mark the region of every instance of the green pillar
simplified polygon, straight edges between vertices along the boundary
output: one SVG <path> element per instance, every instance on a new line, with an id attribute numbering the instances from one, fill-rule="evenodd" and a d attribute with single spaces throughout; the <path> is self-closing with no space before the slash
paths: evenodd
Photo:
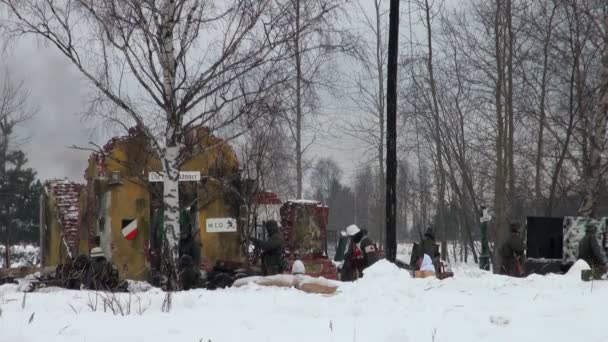
<path id="1" fill-rule="evenodd" d="M 490 263 L 489 248 L 487 234 L 487 221 L 483 222 L 481 222 L 481 244 L 480 265 L 480 269 L 489 271 L 490 269 Z"/>

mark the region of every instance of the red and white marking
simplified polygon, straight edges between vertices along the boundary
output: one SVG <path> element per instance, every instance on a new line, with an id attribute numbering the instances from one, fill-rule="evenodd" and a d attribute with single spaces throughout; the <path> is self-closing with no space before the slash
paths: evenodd
<path id="1" fill-rule="evenodd" d="M 124 238 L 128 240 L 134 240 L 138 233 L 137 220 L 134 220 L 126 226 L 122 228 L 122 234 Z"/>

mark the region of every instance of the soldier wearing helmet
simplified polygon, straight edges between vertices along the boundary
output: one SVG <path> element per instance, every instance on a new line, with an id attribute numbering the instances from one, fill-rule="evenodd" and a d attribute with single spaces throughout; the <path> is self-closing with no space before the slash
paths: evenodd
<path id="1" fill-rule="evenodd" d="M 350 261 L 352 267 L 357 273 L 355 278 L 366 268 L 372 265 L 379 260 L 379 252 L 375 243 L 367 236 L 367 232 L 354 225 L 349 225 L 346 230 L 346 234 L 350 237 L 350 246 L 349 251 L 345 257 L 346 260 Z"/>
<path id="2" fill-rule="evenodd" d="M 585 234 L 579 243 L 579 259 L 585 260 L 593 269 L 597 269 L 605 271 L 608 263 L 605 254 L 601 248 L 596 238 L 597 230 L 596 226 L 589 222 L 585 227 Z"/>

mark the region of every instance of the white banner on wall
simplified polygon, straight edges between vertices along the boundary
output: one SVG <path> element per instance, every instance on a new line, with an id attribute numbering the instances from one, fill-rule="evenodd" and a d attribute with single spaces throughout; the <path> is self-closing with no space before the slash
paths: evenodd
<path id="1" fill-rule="evenodd" d="M 185 181 L 200 181 L 201 177 L 201 175 L 199 171 L 180 171 L 179 174 L 179 180 L 180 182 Z M 150 182 L 163 182 L 164 180 L 164 174 L 161 172 L 149 172 L 148 177 Z"/>
<path id="2" fill-rule="evenodd" d="M 208 218 L 206 221 L 206 231 L 209 233 L 237 232 L 237 223 L 236 219 L 232 218 Z"/>

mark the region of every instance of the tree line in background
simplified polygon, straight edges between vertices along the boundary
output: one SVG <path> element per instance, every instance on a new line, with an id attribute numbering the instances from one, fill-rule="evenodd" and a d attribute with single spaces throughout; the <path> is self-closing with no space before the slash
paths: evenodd
<path id="1" fill-rule="evenodd" d="M 427 227 L 433 227 L 443 244 L 441 253 L 449 258 L 446 240 L 458 240 L 469 246 L 474 257 L 482 206 L 490 206 L 496 214 L 491 226 L 491 240 L 499 245 L 507 236 L 509 222 L 525 223 L 525 216 L 608 215 L 604 194 L 606 166 L 606 121 L 608 116 L 608 4 L 603 1 L 561 0 L 469 0 L 454 8 L 439 0 L 413 0 L 407 2 L 401 16 L 399 89 L 398 182 L 398 234 L 400 239 L 417 239 Z M 382 242 L 384 233 L 385 121 L 385 98 L 387 47 L 388 1 L 376 0 L 372 2 L 356 2 L 347 9 L 351 35 L 358 37 L 339 53 L 341 61 L 350 60 L 339 69 L 339 108 L 326 108 L 337 104 L 327 101 L 325 110 L 316 110 L 335 120 L 330 129 L 355 138 L 365 157 L 346 178 L 335 161 L 325 158 L 307 163 L 311 196 L 330 205 L 330 227 L 342 230 L 347 224 L 358 223 Z M 290 153 L 277 156 L 284 170 L 293 170 Z M 285 177 L 273 179 L 287 185 L 293 177 L 285 172 Z M 271 188 L 293 194 L 276 183 Z"/>
<path id="2" fill-rule="evenodd" d="M 217 2 L 209 0 L 119 0 L 105 1 L 71 0 L 56 2 L 33 0 L 0 0 L 0 4 L 11 16 L 2 26 L 11 38 L 32 34 L 50 43 L 76 67 L 98 95 L 89 112 L 124 128 L 135 124 L 143 128 L 165 170 L 165 204 L 169 209 L 165 224 L 172 258 L 179 225 L 177 221 L 177 172 L 184 157 L 179 152 L 196 126 L 202 124 L 237 145 L 244 174 L 283 198 L 311 196 L 331 206 L 330 227 L 336 230 L 357 222 L 378 240 L 383 241 L 385 198 L 386 85 L 388 0 L 359 1 L 319 0 L 234 0 Z M 449 258 L 446 240 L 461 240 L 476 255 L 474 244 L 482 204 L 494 209 L 492 240 L 499 245 L 508 235 L 507 223 L 515 221 L 522 223 L 527 215 L 557 216 L 568 215 L 600 216 L 608 213 L 602 200 L 606 168 L 606 127 L 608 112 L 608 4 L 601 0 L 466 0 L 453 7 L 439 0 L 410 0 L 403 3 L 399 52 L 398 223 L 399 238 L 418 238 L 426 228 L 433 227 L 442 244 L 442 254 Z M 344 136 L 358 142 L 341 148 L 362 151 L 364 156 L 347 175 L 329 158 L 312 159 L 310 149 L 322 138 L 333 138 L 339 147 Z"/>
<path id="3" fill-rule="evenodd" d="M 27 159 L 25 153 L 21 150 L 24 140 L 18 132 L 22 127 L 37 111 L 28 101 L 29 93 L 22 83 L 15 81 L 7 69 L 0 69 L 0 243 L 5 246 L 20 243 L 39 243 L 39 209 L 42 186 L 41 182 L 36 179 L 36 172 L 27 166 Z M 5 260 L 4 264 L 9 264 L 8 249 L 4 249 L 7 254 L 2 256 Z"/>

